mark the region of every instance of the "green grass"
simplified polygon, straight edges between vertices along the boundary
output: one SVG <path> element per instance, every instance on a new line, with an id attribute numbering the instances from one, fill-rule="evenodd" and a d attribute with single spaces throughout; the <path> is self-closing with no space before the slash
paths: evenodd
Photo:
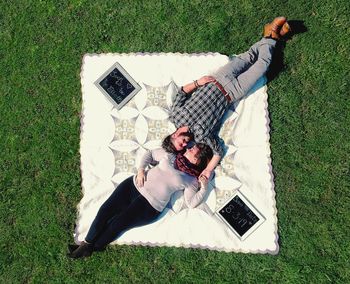
<path id="1" fill-rule="evenodd" d="M 350 4 L 347 0 L 337 1 L 209 1 L 45 1 L 3 0 L 0 4 L 0 244 L 0 283 L 133 283 L 138 282 L 175 283 L 350 283 L 349 260 L 350 149 L 349 55 L 350 37 L 349 24 Z M 80 72 L 82 57 L 85 53 L 117 52 L 217 52 L 228 54 L 243 52 L 260 37 L 263 24 L 279 15 L 286 15 L 291 19 L 304 20 L 309 32 L 295 36 L 286 46 L 284 53 L 285 68 L 268 86 L 271 123 L 271 145 L 279 223 L 280 253 L 276 256 L 216 252 L 205 250 L 124 246 L 113 246 L 87 260 L 75 261 L 66 258 L 66 246 L 72 239 L 77 205 L 81 197 L 79 142 L 81 101 Z"/>

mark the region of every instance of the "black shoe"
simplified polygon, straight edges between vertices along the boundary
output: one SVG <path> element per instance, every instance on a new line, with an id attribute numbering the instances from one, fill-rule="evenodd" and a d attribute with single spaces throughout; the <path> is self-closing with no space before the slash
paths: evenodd
<path id="1" fill-rule="evenodd" d="M 69 244 L 68 247 L 69 253 L 71 253 L 79 247 L 79 245 L 73 244 Z"/>
<path id="2" fill-rule="evenodd" d="M 96 247 L 96 245 L 93 249 L 94 252 L 102 252 L 106 250 L 106 246 L 100 247 Z"/>
<path id="3" fill-rule="evenodd" d="M 74 259 L 79 258 L 87 257 L 91 256 L 91 255 L 93 251 L 93 244 L 89 244 L 84 242 L 82 242 L 80 246 L 72 252 L 68 254 L 69 257 Z"/>

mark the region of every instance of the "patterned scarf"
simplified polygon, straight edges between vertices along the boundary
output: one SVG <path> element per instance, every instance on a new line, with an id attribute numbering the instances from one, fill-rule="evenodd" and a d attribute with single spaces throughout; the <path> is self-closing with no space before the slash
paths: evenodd
<path id="1" fill-rule="evenodd" d="M 175 166 L 178 170 L 198 178 L 201 172 L 197 169 L 197 167 L 189 162 L 186 157 L 182 156 L 184 155 L 180 153 L 178 154 L 177 155 L 175 161 Z"/>

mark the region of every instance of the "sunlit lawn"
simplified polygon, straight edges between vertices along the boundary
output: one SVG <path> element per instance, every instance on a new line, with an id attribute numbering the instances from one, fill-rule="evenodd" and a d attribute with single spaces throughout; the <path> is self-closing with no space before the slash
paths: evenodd
<path id="1" fill-rule="evenodd" d="M 349 283 L 349 190 L 350 126 L 349 79 L 349 16 L 350 6 L 348 1 L 192 1 L 114 1 L 4 1 L 0 3 L 0 215 L 0 283 L 90 283 L 119 282 L 236 283 Z M 103 253 L 93 255 L 90 259 L 74 261 L 66 257 L 67 244 L 73 241 L 72 235 L 76 216 L 76 207 L 82 195 L 81 190 L 79 144 L 81 100 L 80 70 L 84 53 L 121 52 L 219 52 L 225 54 L 241 53 L 260 38 L 263 24 L 279 15 L 287 15 L 290 19 L 303 20 L 308 29 L 306 33 L 296 35 L 286 46 L 284 53 L 285 69 L 268 85 L 272 157 L 279 222 L 280 252 L 277 256 L 215 252 L 206 250 L 171 248 L 153 248 L 133 246 L 113 246 Z"/>

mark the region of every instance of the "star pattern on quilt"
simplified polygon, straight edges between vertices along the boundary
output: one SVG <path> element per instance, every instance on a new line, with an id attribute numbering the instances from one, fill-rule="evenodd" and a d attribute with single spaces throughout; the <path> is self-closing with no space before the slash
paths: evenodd
<path id="1" fill-rule="evenodd" d="M 115 123 L 115 133 L 114 140 L 129 140 L 136 141 L 135 130 L 134 132 L 134 127 L 136 120 L 135 118 L 131 118 L 130 120 L 124 119 L 114 119 Z"/>
<path id="2" fill-rule="evenodd" d="M 136 168 L 135 161 L 135 155 L 136 155 L 135 151 L 126 152 L 116 151 L 114 149 L 113 154 L 114 152 L 115 162 L 115 170 L 114 175 L 122 172 L 126 172 L 130 173 L 134 172 L 135 168 Z"/>
<path id="3" fill-rule="evenodd" d="M 167 121 L 163 120 L 155 120 L 149 119 L 148 122 L 148 140 L 160 140 L 169 134 L 169 126 Z"/>
<path id="4" fill-rule="evenodd" d="M 216 190 L 216 202 L 215 211 L 223 205 L 228 200 L 234 195 L 234 191 L 232 190 Z"/>
<path id="5" fill-rule="evenodd" d="M 169 85 L 162 87 L 155 87 L 144 84 L 145 87 L 147 92 L 148 103 L 150 103 L 150 105 L 161 107 L 161 108 L 169 110 L 170 109 L 170 105 L 168 105 L 167 94 L 168 89 L 172 87 L 171 85 L 174 82 L 170 82 Z"/>

